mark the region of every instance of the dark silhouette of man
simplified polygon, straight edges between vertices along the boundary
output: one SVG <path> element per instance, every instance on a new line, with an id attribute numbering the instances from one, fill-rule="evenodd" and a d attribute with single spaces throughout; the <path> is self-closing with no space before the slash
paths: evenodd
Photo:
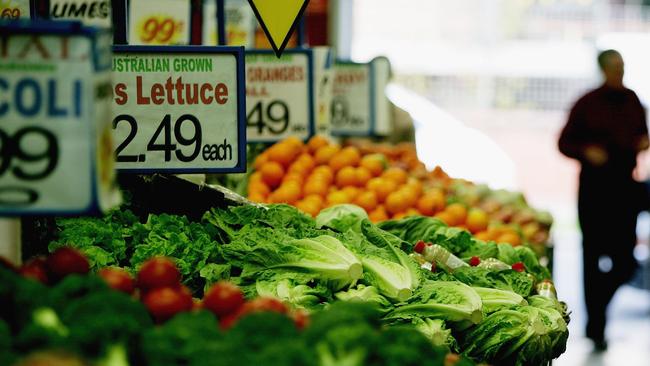
<path id="1" fill-rule="evenodd" d="M 565 156 L 578 160 L 581 165 L 579 181 L 578 213 L 583 237 L 583 258 L 584 292 L 588 318 L 586 336 L 592 340 L 596 351 L 605 350 L 607 346 L 604 335 L 607 307 L 617 289 L 631 278 L 637 265 L 633 255 L 633 250 L 636 243 L 636 219 L 648 197 L 642 185 L 634 180 L 632 174 L 636 166 L 637 154 L 649 147 L 645 111 L 635 93 L 623 85 L 624 63 L 620 53 L 614 50 L 608 50 L 599 54 L 598 61 L 605 80 L 603 85 L 580 98 L 572 109 L 568 121 L 561 134 L 559 141 L 559 149 Z"/>

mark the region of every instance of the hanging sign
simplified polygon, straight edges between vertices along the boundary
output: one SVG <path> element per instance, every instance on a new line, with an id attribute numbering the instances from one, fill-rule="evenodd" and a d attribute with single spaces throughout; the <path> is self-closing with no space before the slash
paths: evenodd
<path id="1" fill-rule="evenodd" d="M 31 16 L 30 7 L 30 0 L 0 0 L 0 20 L 27 18 L 28 20 Z"/>
<path id="2" fill-rule="evenodd" d="M 108 28 L 112 28 L 111 11 L 111 0 L 50 0 L 50 20 L 76 20 L 81 21 L 84 25 Z"/>
<path id="3" fill-rule="evenodd" d="M 375 126 L 374 107 L 374 83 L 373 68 L 371 63 L 356 63 L 338 61 L 334 67 L 334 79 L 333 94 L 330 109 L 330 114 L 332 134 L 343 136 L 366 136 L 373 135 Z"/>
<path id="4" fill-rule="evenodd" d="M 310 0 L 248 0 L 257 18 L 259 23 L 271 44 L 272 47 L 278 57 L 282 54 L 289 40 L 308 4 Z"/>
<path id="5" fill-rule="evenodd" d="M 113 67 L 113 124 L 118 170 L 145 173 L 163 172 L 172 173 L 224 173 L 245 171 L 245 150 L 246 146 L 245 115 L 244 57 L 242 47 L 174 46 L 114 46 Z"/>
<path id="6" fill-rule="evenodd" d="M 191 4 L 190 0 L 129 0 L 128 27 L 128 45 L 186 45 L 190 43 L 190 22 Z"/>
<path id="7" fill-rule="evenodd" d="M 77 214 L 107 209 L 119 201 L 115 188 L 115 176 L 110 124 L 110 33 L 79 26 L 75 23 L 42 21 L 32 24 L 0 25 L 0 34 L 3 34 L 0 56 L 0 148 L 0 215 L 47 214 Z"/>
<path id="8" fill-rule="evenodd" d="M 292 50 L 285 51 L 281 58 L 277 58 L 271 51 L 259 50 L 246 52 L 246 77 L 247 131 L 248 141 L 255 142 L 271 142 L 281 140 L 290 136 L 296 136 L 304 140 L 308 139 L 314 132 L 314 95 L 313 91 L 314 79 L 312 50 Z"/>

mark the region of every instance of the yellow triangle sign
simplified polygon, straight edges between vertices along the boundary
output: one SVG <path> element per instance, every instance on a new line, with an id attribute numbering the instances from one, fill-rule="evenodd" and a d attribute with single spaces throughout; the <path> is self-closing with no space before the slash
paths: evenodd
<path id="1" fill-rule="evenodd" d="M 277 56 L 280 57 L 290 38 L 291 34 L 296 27 L 310 0 L 248 0 L 260 24 L 271 44 Z"/>

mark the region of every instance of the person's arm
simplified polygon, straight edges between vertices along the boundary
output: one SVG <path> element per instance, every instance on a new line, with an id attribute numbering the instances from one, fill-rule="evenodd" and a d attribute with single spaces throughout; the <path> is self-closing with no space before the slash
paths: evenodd
<path id="1" fill-rule="evenodd" d="M 587 107 L 584 100 L 579 100 L 571 110 L 568 121 L 561 133 L 558 145 L 560 152 L 566 156 L 594 166 L 600 166 L 607 162 L 609 157 L 605 147 L 590 141 L 589 136 L 590 132 L 586 123 L 584 112 Z"/>
<path id="2" fill-rule="evenodd" d="M 646 150 L 650 147 L 650 140 L 648 136 L 648 131 L 646 119 L 646 114 L 644 106 L 640 102 L 636 97 L 638 104 L 639 112 L 641 117 L 638 122 L 637 133 L 635 139 L 635 147 L 637 153 Z"/>

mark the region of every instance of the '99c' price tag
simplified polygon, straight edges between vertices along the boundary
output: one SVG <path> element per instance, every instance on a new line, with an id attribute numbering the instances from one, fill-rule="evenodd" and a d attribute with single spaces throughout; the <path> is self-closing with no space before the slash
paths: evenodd
<path id="1" fill-rule="evenodd" d="M 131 45 L 186 45 L 190 43 L 190 0 L 130 0 L 129 5 L 129 32 L 128 43 Z"/>
<path id="2" fill-rule="evenodd" d="M 2 40 L 4 52 L 0 53 L 0 163 L 0 214 L 7 215 L 38 214 L 73 214 L 104 209 L 113 204 L 115 175 L 113 167 L 112 144 L 109 126 L 110 87 L 108 65 L 100 65 L 101 60 L 108 59 L 110 54 L 97 54 L 102 48 L 110 50 L 110 32 L 101 33 L 72 26 L 64 32 L 59 25 L 56 34 L 48 34 L 47 28 L 40 24 L 37 28 L 0 26 L 0 33 L 8 35 Z"/>
<path id="3" fill-rule="evenodd" d="M 177 46 L 171 47 L 115 46 L 113 60 L 113 127 L 116 144 L 117 168 L 123 171 L 151 173 L 156 172 L 180 173 L 245 172 L 245 128 L 243 71 L 243 47 Z"/>
<path id="4" fill-rule="evenodd" d="M 312 50 L 284 50 L 282 57 L 278 59 L 272 51 L 260 50 L 246 51 L 246 90 L 247 130 L 248 142 L 271 142 L 278 141 L 290 136 L 295 136 L 304 140 L 314 134 L 314 123 L 315 119 L 313 89 L 314 76 Z"/>

